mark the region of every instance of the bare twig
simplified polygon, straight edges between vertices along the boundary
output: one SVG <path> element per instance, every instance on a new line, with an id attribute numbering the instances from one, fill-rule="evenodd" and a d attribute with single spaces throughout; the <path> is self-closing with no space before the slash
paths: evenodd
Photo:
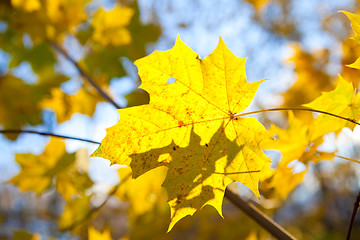
<path id="1" fill-rule="evenodd" d="M 226 189 L 225 193 L 225 197 L 236 206 L 240 209 L 271 234 L 275 237 L 280 240 L 296 240 L 296 238 L 289 233 L 272 219 L 266 215 L 254 205 L 241 199 L 237 194 L 228 189 Z"/>
<path id="2" fill-rule="evenodd" d="M 117 104 L 108 94 L 104 92 L 96 82 L 88 75 L 72 57 L 60 46 L 55 43 L 51 41 L 49 41 L 53 48 L 55 49 L 73 64 L 77 69 L 82 76 L 92 85 L 105 100 L 111 103 L 114 107 L 118 109 L 123 108 Z"/>
<path id="3" fill-rule="evenodd" d="M 352 230 L 356 215 L 359 208 L 360 202 L 360 192 L 359 192 L 356 198 L 356 200 L 354 204 L 354 208 L 352 214 L 351 219 L 350 221 L 348 230 L 346 240 L 350 240 Z"/>
<path id="4" fill-rule="evenodd" d="M 25 133 L 36 134 L 45 136 L 49 136 L 61 138 L 76 140 L 91 143 L 96 144 L 100 144 L 100 142 L 95 141 L 87 139 L 82 138 L 74 137 L 63 135 L 46 132 L 35 131 L 31 130 L 0 130 L 0 133 L 5 134 L 14 134 Z"/>

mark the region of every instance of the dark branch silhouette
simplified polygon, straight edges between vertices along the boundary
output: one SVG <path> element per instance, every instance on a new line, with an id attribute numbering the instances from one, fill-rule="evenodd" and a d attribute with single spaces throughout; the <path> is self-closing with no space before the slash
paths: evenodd
<path id="1" fill-rule="evenodd" d="M 360 205 L 360 192 L 359 192 L 356 198 L 356 201 L 355 201 L 353 210 L 352 215 L 350 221 L 348 230 L 346 240 L 350 240 L 351 236 L 352 229 L 354 224 L 356 215 Z"/>

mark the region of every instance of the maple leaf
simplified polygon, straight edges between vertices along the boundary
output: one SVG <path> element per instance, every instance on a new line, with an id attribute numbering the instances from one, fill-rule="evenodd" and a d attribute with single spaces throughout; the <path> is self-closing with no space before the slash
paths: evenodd
<path id="1" fill-rule="evenodd" d="M 228 184 L 235 181 L 241 182 L 247 186 L 259 197 L 258 184 L 261 169 L 271 161 L 260 148 L 259 144 L 265 137 L 269 137 L 264 127 L 255 118 L 242 118 L 235 116 L 247 108 L 255 94 L 257 89 L 261 82 L 250 83 L 246 82 L 245 67 L 245 59 L 238 58 L 229 50 L 221 39 L 215 51 L 203 60 L 178 38 L 173 48 L 165 52 L 157 51 L 148 56 L 136 61 L 142 81 L 141 88 L 150 93 L 150 104 L 118 110 L 120 115 L 120 121 L 112 127 L 107 130 L 107 135 L 99 147 L 92 155 L 102 157 L 110 160 L 112 164 L 123 164 L 131 167 L 134 178 L 154 168 L 161 166 L 168 166 L 168 173 L 163 185 L 168 192 L 171 215 L 170 231 L 176 222 L 187 215 L 193 215 L 195 211 L 206 205 L 211 205 L 222 215 L 221 208 L 225 189 Z M 175 79 L 175 83 L 167 84 L 169 78 Z"/>
<path id="2" fill-rule="evenodd" d="M 356 93 L 352 83 L 347 81 L 340 76 L 339 77 L 339 81 L 337 87 L 332 91 L 324 93 L 319 97 L 310 103 L 303 105 L 310 108 L 327 112 L 351 119 L 360 119 L 360 95 Z M 355 126 L 355 124 L 338 118 L 324 114 L 320 114 L 315 120 L 310 128 L 311 134 L 310 140 L 313 140 L 327 133 L 332 132 L 336 132 L 344 127 L 348 127 L 352 130 Z"/>
<path id="3" fill-rule="evenodd" d="M 360 15 L 355 14 L 345 11 L 339 11 L 345 14 L 349 19 L 351 21 L 351 25 L 353 29 L 355 35 L 353 38 L 356 42 L 360 44 Z M 360 69 L 360 58 L 359 58 L 353 63 L 346 66 L 357 69 Z"/>
<path id="4" fill-rule="evenodd" d="M 129 24 L 133 14 L 133 10 L 131 8 L 118 6 L 110 11 L 106 11 L 101 8 L 95 13 L 91 24 L 94 28 L 93 37 L 94 41 L 97 41 L 106 46 L 107 45 L 111 44 L 116 46 L 121 45 L 127 44 L 131 42 L 131 36 L 128 30 L 123 27 Z"/>
<path id="5" fill-rule="evenodd" d="M 17 154 L 15 160 L 21 167 L 21 172 L 10 180 L 10 182 L 18 186 L 21 191 L 26 191 L 31 190 L 39 194 L 50 188 L 53 183 L 54 177 L 56 180 L 55 184 L 58 192 L 60 192 L 65 199 L 70 199 L 75 194 L 83 191 L 91 186 L 92 182 L 86 173 L 81 173 L 75 169 L 74 164 L 76 159 L 74 154 L 66 154 L 64 142 L 58 139 L 52 139 L 45 149 L 44 153 L 38 156 L 33 154 Z"/>
<path id="6" fill-rule="evenodd" d="M 269 134 L 275 138 L 275 140 L 266 140 L 261 143 L 261 147 L 264 149 L 275 149 L 280 151 L 282 155 L 281 161 L 284 165 L 288 165 L 292 161 L 300 158 L 304 152 L 309 142 L 308 131 L 308 126 L 306 125 L 300 120 L 295 117 L 292 111 L 288 111 L 288 120 L 289 124 L 287 129 L 283 129 L 273 125 L 268 130 Z"/>
<path id="7" fill-rule="evenodd" d="M 353 29 L 355 34 L 354 39 L 356 41 L 360 44 L 360 15 L 355 14 L 345 11 L 340 11 L 340 12 L 345 14 L 349 19 L 351 21 L 351 25 Z"/>
<path id="8" fill-rule="evenodd" d="M 262 193 L 265 197 L 269 198 L 276 194 L 276 195 L 282 199 L 286 199 L 290 192 L 292 192 L 298 184 L 302 182 L 305 174 L 307 172 L 306 170 L 299 172 L 295 173 L 293 168 L 290 168 L 285 165 L 280 165 L 274 170 L 270 169 L 264 173 L 265 175 L 264 179 L 261 180 L 260 188 Z"/>
<path id="9" fill-rule="evenodd" d="M 275 170 L 269 169 L 264 170 L 261 180 L 261 187 L 262 193 L 266 196 L 272 195 L 275 191 L 280 198 L 285 199 L 288 195 L 303 179 L 306 171 L 295 173 L 293 168 L 289 167 L 289 163 L 290 163 L 296 160 L 303 163 L 307 166 L 310 161 L 316 163 L 323 160 L 332 159 L 336 154 L 318 151 L 318 147 L 323 143 L 323 138 L 321 136 L 311 142 L 311 132 L 308 127 L 314 123 L 304 124 L 303 119 L 299 119 L 295 117 L 292 111 L 288 111 L 288 126 L 285 130 L 274 125 L 268 130 L 269 134 L 273 135 L 275 139 L 273 140 L 266 140 L 261 143 L 261 147 L 264 149 L 277 149 L 282 155 L 281 161 L 280 161 Z"/>

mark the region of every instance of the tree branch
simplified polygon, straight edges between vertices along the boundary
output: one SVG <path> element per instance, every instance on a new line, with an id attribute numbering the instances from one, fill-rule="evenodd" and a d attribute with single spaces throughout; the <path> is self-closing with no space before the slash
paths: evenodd
<path id="1" fill-rule="evenodd" d="M 354 204 L 354 208 L 352 214 L 351 219 L 350 221 L 348 230 L 346 240 L 350 240 L 352 230 L 356 215 L 359 208 L 360 202 L 360 191 L 357 196 L 356 200 Z"/>
<path id="2" fill-rule="evenodd" d="M 276 238 L 280 240 L 296 240 L 296 238 L 289 233 L 272 219 L 266 215 L 254 205 L 241 199 L 240 196 L 239 196 L 227 188 L 225 192 L 225 197 L 231 202 L 245 213 L 261 226 L 265 229 Z"/>
<path id="3" fill-rule="evenodd" d="M 25 133 L 36 134 L 45 136 L 49 136 L 61 138 L 76 140 L 91 143 L 96 144 L 100 144 L 100 142 L 95 141 L 87 139 L 82 138 L 74 137 L 63 135 L 46 132 L 35 131 L 31 130 L 0 130 L 0 133 L 5 134 L 14 134 Z"/>
<path id="4" fill-rule="evenodd" d="M 82 76 L 92 85 L 105 100 L 111 103 L 114 107 L 118 109 L 123 108 L 117 104 L 108 94 L 104 92 L 96 82 L 88 75 L 72 57 L 60 46 L 55 43 L 51 41 L 49 41 L 53 48 L 55 49 L 61 54 L 74 65 Z"/>

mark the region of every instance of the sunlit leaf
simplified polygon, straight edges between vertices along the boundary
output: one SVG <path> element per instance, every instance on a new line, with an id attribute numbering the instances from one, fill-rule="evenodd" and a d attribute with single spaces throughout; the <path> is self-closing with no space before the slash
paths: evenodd
<path id="1" fill-rule="evenodd" d="M 172 218 L 169 229 L 173 227 L 176 222 L 187 215 L 193 215 L 195 211 L 206 205 L 211 205 L 222 215 L 221 207 L 226 186 L 231 182 L 238 181 L 246 185 L 258 196 L 258 182 L 261 168 L 270 162 L 259 147 L 259 143 L 268 136 L 264 128 L 256 119 L 236 117 L 236 113 L 243 111 L 250 103 L 260 83 L 247 83 L 244 69 L 245 60 L 238 58 L 230 52 L 221 39 L 218 46 L 212 54 L 203 60 L 199 59 L 196 53 L 178 39 L 174 47 L 170 50 L 163 52 L 157 51 L 147 57 L 136 61 L 142 81 L 141 88 L 147 91 L 150 95 L 150 104 L 119 110 L 121 120 L 113 127 L 107 130 L 107 135 L 98 149 L 93 155 L 107 158 L 112 162 L 131 166 L 135 178 L 150 170 L 159 166 L 166 166 L 169 170 L 163 185 L 168 192 Z M 173 84 L 167 84 L 167 80 L 172 77 L 176 80 Z"/>

